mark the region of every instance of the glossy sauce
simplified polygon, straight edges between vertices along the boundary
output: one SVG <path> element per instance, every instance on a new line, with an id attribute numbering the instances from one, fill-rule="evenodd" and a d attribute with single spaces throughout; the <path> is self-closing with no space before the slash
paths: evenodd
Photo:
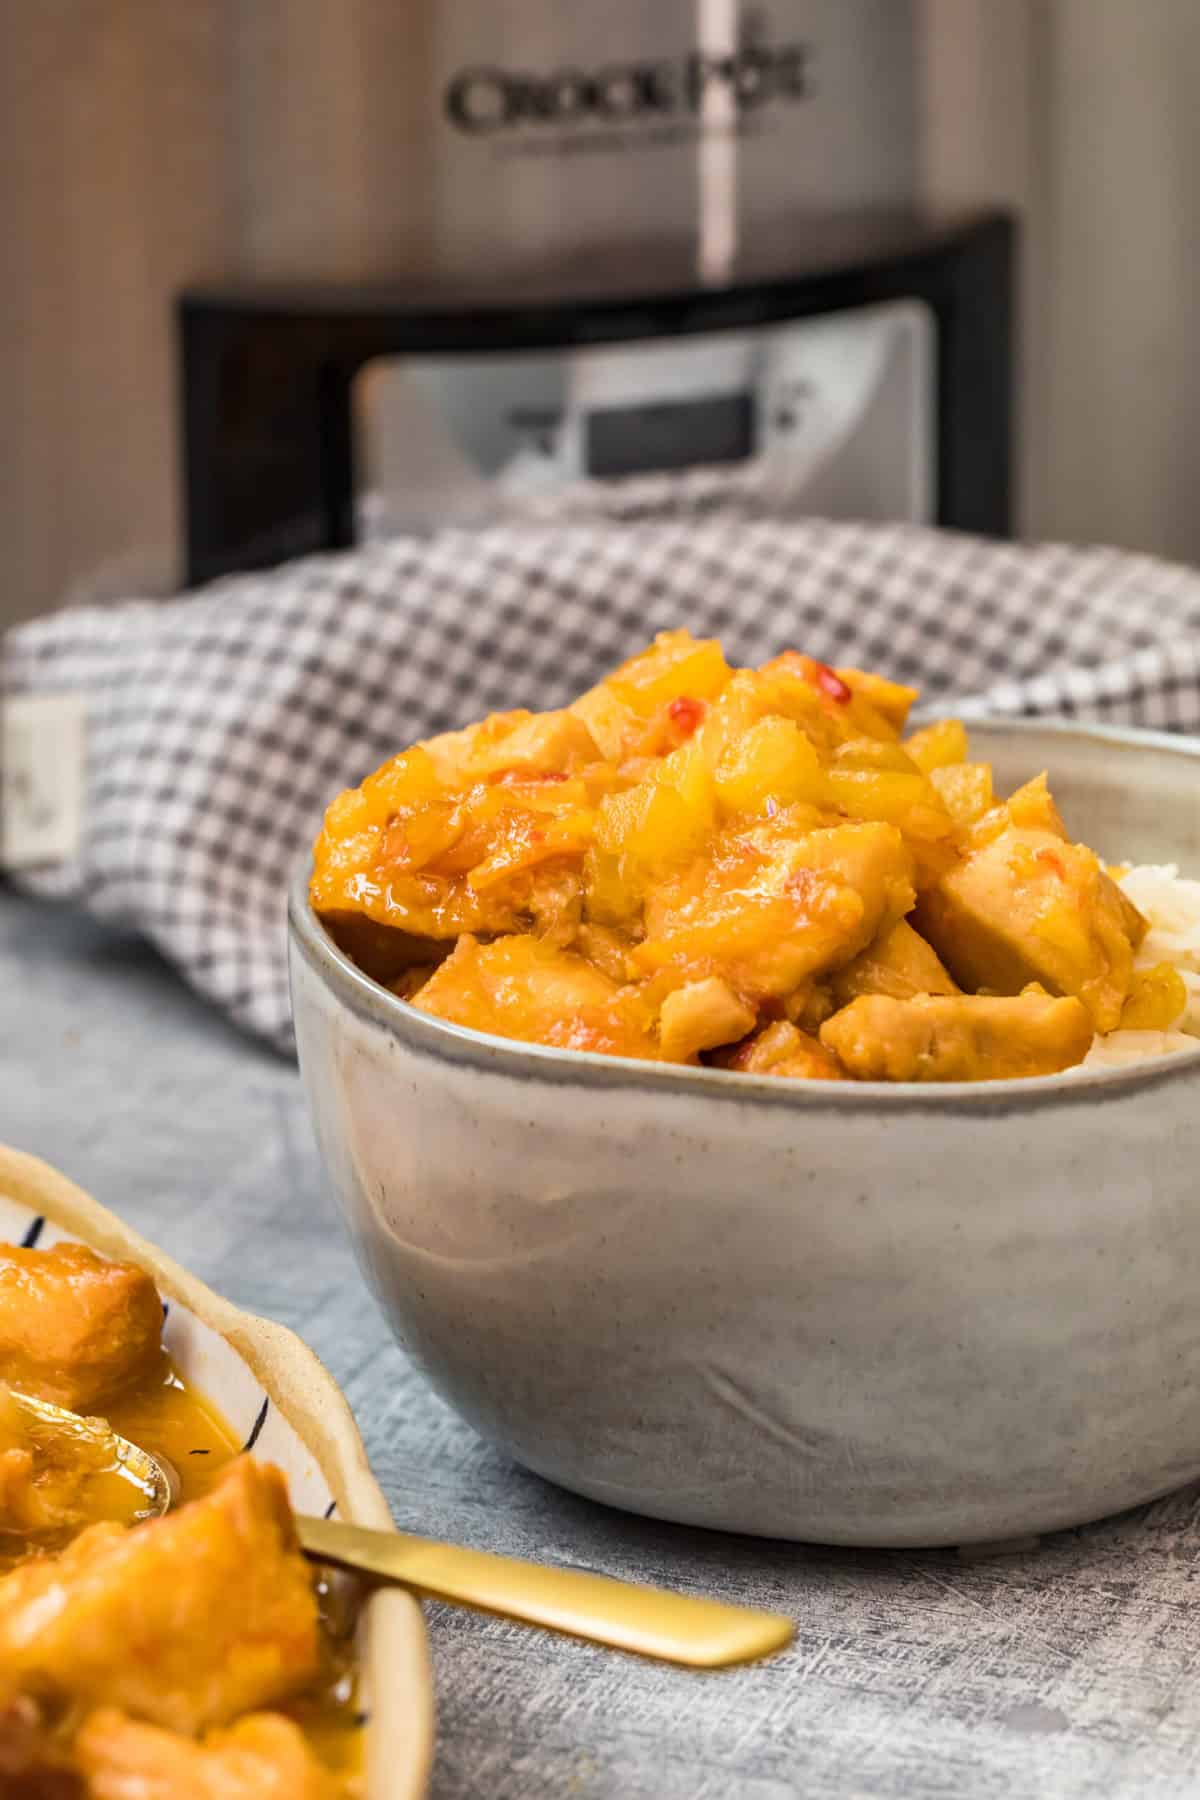
<path id="1" fill-rule="evenodd" d="M 118 1433 L 155 1456 L 165 1457 L 179 1475 L 182 1503 L 198 1498 L 210 1491 L 219 1472 L 242 1448 L 225 1419 L 184 1380 L 166 1353 L 156 1374 L 106 1405 L 104 1415 Z"/>

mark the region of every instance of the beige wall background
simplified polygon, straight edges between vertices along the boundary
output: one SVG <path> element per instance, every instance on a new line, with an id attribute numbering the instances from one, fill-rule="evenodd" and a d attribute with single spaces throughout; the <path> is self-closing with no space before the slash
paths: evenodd
<path id="1" fill-rule="evenodd" d="M 122 0 L 0 0 L 5 52 L 0 58 L 0 405 L 4 420 L 0 470 L 0 617 L 15 617 L 61 600 L 86 571 L 115 585 L 163 580 L 173 568 L 176 524 L 170 419 L 171 365 L 166 299 L 183 277 L 223 269 L 231 200 L 222 176 L 226 132 L 222 8 L 197 0 L 181 6 Z"/>
<path id="2" fill-rule="evenodd" d="M 1200 77 L 1200 3 L 1185 0 L 922 0 L 922 67 L 927 93 L 922 181 L 935 199 L 993 198 L 1015 205 L 1024 220 L 1021 518 L 1026 535 L 1102 541 L 1200 563 L 1200 514 L 1193 472 L 1200 455 L 1200 364 L 1194 331 L 1200 282 L 1200 119 L 1194 99 Z"/>
<path id="3" fill-rule="evenodd" d="M 420 77 L 421 51 L 404 0 L 0 0 L 5 53 L 0 60 L 0 397 L 5 426 L 0 462 L 0 624 L 84 595 L 169 592 L 178 579 L 179 522 L 170 299 L 183 283 L 241 273 L 354 274 L 384 242 L 399 260 L 420 247 L 421 195 L 408 195 L 403 210 L 376 167 L 371 146 L 399 114 L 379 98 Z M 1020 210 L 1025 226 L 1019 491 L 1026 534 L 1097 539 L 1200 562 L 1200 520 L 1192 469 L 1200 457 L 1200 361 L 1192 341 L 1200 280 L 1200 3 L 1186 0 L 921 0 L 922 188 L 933 202 L 1005 201 Z"/>
<path id="4" fill-rule="evenodd" d="M 394 165 L 400 83 L 420 79 L 421 43 L 403 0 L 0 0 L 0 415 L 0 626 L 73 599 L 170 592 L 179 582 L 180 538 L 172 300 L 190 282 L 260 274 L 353 277 L 375 256 L 415 256 L 425 224 L 421 194 L 406 195 L 403 208 L 376 164 Z M 391 155 L 371 156 L 381 141 Z"/>

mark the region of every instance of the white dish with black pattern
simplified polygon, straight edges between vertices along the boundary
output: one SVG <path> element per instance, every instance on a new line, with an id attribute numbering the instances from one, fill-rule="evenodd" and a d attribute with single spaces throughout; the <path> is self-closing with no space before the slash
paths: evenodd
<path id="1" fill-rule="evenodd" d="M 351 1413 L 331 1376 L 299 1338 L 281 1326 L 241 1311 L 217 1296 L 56 1171 L 34 1157 L 0 1146 L 0 1241 L 48 1245 L 64 1239 L 84 1242 L 102 1254 L 132 1260 L 150 1272 L 164 1302 L 164 1341 L 182 1374 L 217 1408 L 255 1454 L 277 1465 L 287 1477 L 292 1503 L 298 1512 L 323 1514 L 386 1530 L 392 1523 L 387 1503 L 371 1472 Z M 433 1736 L 433 1695 L 424 1622 L 418 1603 L 407 1593 L 394 1589 L 375 1592 L 362 1607 L 359 1632 L 367 1737 L 367 1800 L 419 1800 L 426 1794 Z"/>

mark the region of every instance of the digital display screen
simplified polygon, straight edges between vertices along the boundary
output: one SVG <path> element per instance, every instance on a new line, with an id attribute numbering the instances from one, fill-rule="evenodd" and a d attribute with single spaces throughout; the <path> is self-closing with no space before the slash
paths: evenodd
<path id="1" fill-rule="evenodd" d="M 600 410 L 590 413 L 586 420 L 586 454 L 588 475 L 599 478 L 683 469 L 698 465 L 737 462 L 753 454 L 754 408 L 751 394 L 720 394 L 691 399 Z"/>

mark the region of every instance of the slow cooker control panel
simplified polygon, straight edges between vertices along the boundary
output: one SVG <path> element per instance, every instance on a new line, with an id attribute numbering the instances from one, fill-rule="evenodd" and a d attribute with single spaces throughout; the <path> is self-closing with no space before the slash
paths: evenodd
<path id="1" fill-rule="evenodd" d="M 929 521 L 935 516 L 933 318 L 923 301 L 904 300 L 751 330 L 533 353 L 397 358 L 370 366 L 360 377 L 360 467 L 367 471 L 367 528 L 422 530 L 449 523 L 545 512 L 601 484 L 654 475 L 664 480 L 736 466 L 739 483 L 769 482 L 773 506 L 831 516 Z"/>

